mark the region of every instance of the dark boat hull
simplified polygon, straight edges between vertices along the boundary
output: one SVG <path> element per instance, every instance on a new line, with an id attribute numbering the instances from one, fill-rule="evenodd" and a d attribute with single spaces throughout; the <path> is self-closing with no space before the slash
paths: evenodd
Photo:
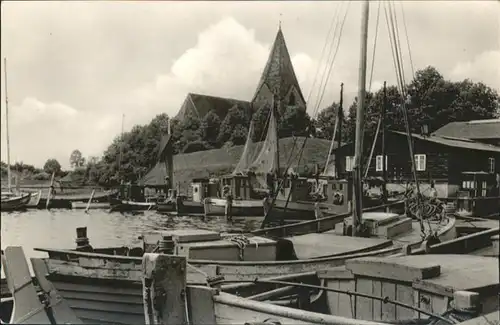
<path id="1" fill-rule="evenodd" d="M 0 206 L 0 211 L 13 211 L 26 209 L 27 206 L 31 198 L 31 193 L 26 193 L 19 196 L 14 197 L 5 199 L 2 200 Z"/>
<path id="2" fill-rule="evenodd" d="M 186 200 L 181 202 L 181 204 L 177 204 L 172 201 L 162 202 L 157 204 L 157 211 L 161 213 L 177 212 L 177 214 L 181 215 L 186 214 L 184 215 L 195 214 L 204 214 L 204 208 L 203 203 L 199 202 L 195 202 L 190 200 Z"/>

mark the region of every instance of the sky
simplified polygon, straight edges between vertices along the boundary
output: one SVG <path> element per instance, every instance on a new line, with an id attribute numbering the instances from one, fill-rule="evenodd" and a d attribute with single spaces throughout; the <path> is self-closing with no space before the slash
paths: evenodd
<path id="1" fill-rule="evenodd" d="M 176 115 L 184 99 L 189 92 L 246 100 L 251 100 L 280 23 L 302 91 L 308 102 L 308 112 L 312 115 L 339 97 L 340 82 L 344 82 L 345 100 L 348 106 L 357 93 L 361 23 L 361 2 L 317 1 L 189 2 L 107 1 L 99 2 L 2 1 L 1 56 L 7 59 L 7 70 L 11 164 L 19 161 L 41 167 L 49 157 L 57 159 L 64 168 L 69 168 L 69 156 L 74 149 L 79 149 L 84 157 L 100 156 L 114 138 L 120 134 L 123 114 L 125 132 L 137 124 L 145 124 L 158 114 Z M 448 79 L 481 81 L 500 91 L 500 4 L 496 1 L 429 1 L 396 1 L 406 79 L 411 79 L 412 71 L 433 65 Z M 368 72 L 367 87 L 372 90 L 380 88 L 385 79 L 390 85 L 396 82 L 383 5 L 380 14 L 373 73 Z M 320 78 L 328 69 L 322 51 L 327 41 L 327 50 L 334 37 L 328 35 L 332 20 L 336 24 L 345 12 L 346 17 L 333 67 L 320 102 Z M 379 2 L 370 1 L 370 11 L 368 43 L 369 71 L 371 67 Z M 6 162 L 5 103 L 5 67 L 2 59 L 1 138 L 1 159 Z M 407 28 L 409 51 L 403 27 L 403 17 Z"/>

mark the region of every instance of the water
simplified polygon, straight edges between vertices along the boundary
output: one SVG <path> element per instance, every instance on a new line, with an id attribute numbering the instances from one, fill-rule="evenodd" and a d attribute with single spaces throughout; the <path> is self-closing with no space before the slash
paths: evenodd
<path id="1" fill-rule="evenodd" d="M 226 222 L 223 217 L 209 217 L 205 222 L 201 216 L 168 216 L 159 214 L 153 211 L 123 214 L 117 212 L 109 213 L 104 210 L 90 210 L 88 214 L 81 210 L 30 210 L 23 212 L 1 213 L 1 245 L 2 249 L 8 246 L 22 246 L 25 254 L 28 259 L 32 257 L 46 257 L 46 253 L 34 251 L 33 248 L 47 248 L 70 249 L 75 247 L 76 227 L 87 227 L 87 233 L 90 243 L 93 247 L 126 246 L 140 245 L 139 235 L 144 232 L 169 229 L 206 229 L 221 232 L 234 232 L 249 231 L 259 227 L 262 218 L 237 218 L 232 222 Z M 1 276 L 5 277 L 2 269 Z"/>

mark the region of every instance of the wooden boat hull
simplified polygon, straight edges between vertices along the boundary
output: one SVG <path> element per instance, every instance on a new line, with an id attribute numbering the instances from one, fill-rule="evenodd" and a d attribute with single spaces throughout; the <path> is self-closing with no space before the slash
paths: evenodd
<path id="1" fill-rule="evenodd" d="M 189 200 L 185 200 L 187 201 L 182 201 L 182 204 L 177 207 L 177 210 L 178 214 L 203 214 L 204 212 L 204 206 L 202 202 L 197 202 Z"/>
<path id="2" fill-rule="evenodd" d="M 85 322 L 92 323 L 136 324 L 144 322 L 142 290 L 142 258 L 85 253 L 73 251 L 65 251 L 65 253 L 57 253 L 63 260 L 66 255 L 67 261 L 53 258 L 44 259 L 50 275 L 48 277 L 60 295 L 69 303 L 76 315 Z M 378 255 L 385 256 L 397 253 L 399 249 L 390 248 L 378 250 L 374 252 L 361 253 L 347 256 L 305 261 L 260 262 L 202 261 L 190 260 L 188 270 L 188 278 L 191 283 L 204 283 L 207 275 L 213 277 L 221 274 L 227 280 L 233 281 L 252 280 L 258 277 L 269 277 L 287 274 L 313 272 L 317 270 L 325 270 L 335 266 L 343 265 L 347 259 L 357 257 Z M 49 252 L 49 256 L 55 257 L 56 252 Z"/>
<path id="3" fill-rule="evenodd" d="M 263 202 L 259 200 L 233 200 L 232 205 L 232 216 L 245 217 L 264 217 L 264 211 Z M 224 216 L 226 211 L 226 199 L 214 198 L 206 198 L 204 202 L 204 211 L 205 215 L 210 216 Z"/>
<path id="4" fill-rule="evenodd" d="M 158 212 L 163 213 L 176 212 L 180 215 L 186 214 L 184 215 L 195 214 L 204 214 L 204 208 L 203 203 L 199 202 L 195 202 L 188 200 L 185 201 L 182 201 L 182 204 L 178 205 L 173 202 L 162 202 L 158 203 L 156 208 Z"/>
<path id="5" fill-rule="evenodd" d="M 0 211 L 13 211 L 26 209 L 27 206 L 30 201 L 31 197 L 31 193 L 26 193 L 19 196 L 11 197 L 6 199 L 2 199 L 1 203 L 0 204 Z"/>
<path id="6" fill-rule="evenodd" d="M 49 208 L 58 209 L 72 209 L 72 203 L 75 202 L 84 203 L 88 203 L 91 195 L 71 195 L 65 196 L 61 195 L 57 195 L 49 200 Z M 118 191 L 107 193 L 96 193 L 92 199 L 92 203 L 108 203 L 118 195 Z M 43 209 L 47 208 L 47 197 L 41 197 L 36 206 L 36 208 Z"/>
<path id="7" fill-rule="evenodd" d="M 142 211 L 151 210 L 155 208 L 156 207 L 156 203 L 152 202 L 141 202 L 122 200 L 114 199 L 110 202 L 111 206 L 111 210 L 114 211 L 119 211 L 123 212 L 128 211 Z"/>

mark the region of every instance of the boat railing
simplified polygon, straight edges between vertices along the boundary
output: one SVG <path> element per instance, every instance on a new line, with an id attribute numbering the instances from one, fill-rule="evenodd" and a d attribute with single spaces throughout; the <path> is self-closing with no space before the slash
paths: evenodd
<path id="1" fill-rule="evenodd" d="M 346 212 L 348 213 L 337 214 L 306 221 L 285 225 L 278 226 L 255 230 L 250 233 L 256 235 L 269 235 L 273 233 L 278 233 L 279 236 L 286 236 L 287 230 L 292 230 L 298 228 L 302 228 L 303 226 L 319 224 L 326 221 L 336 220 L 340 218 L 345 218 L 351 216 L 352 212 Z M 370 207 L 363 209 L 363 212 L 368 212 L 383 209 L 389 208 L 394 206 L 402 204 L 404 200 L 393 202 L 386 204 L 378 206 Z"/>

